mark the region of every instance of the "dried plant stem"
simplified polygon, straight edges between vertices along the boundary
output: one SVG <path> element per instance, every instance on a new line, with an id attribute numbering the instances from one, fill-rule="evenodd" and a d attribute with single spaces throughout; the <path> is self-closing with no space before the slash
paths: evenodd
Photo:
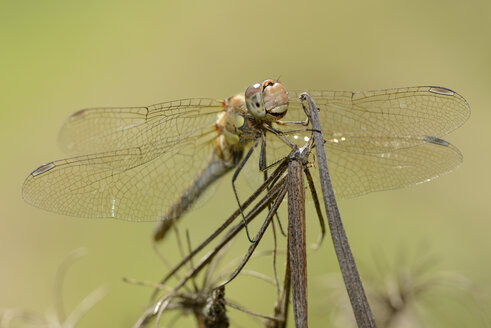
<path id="1" fill-rule="evenodd" d="M 324 140 L 322 134 L 322 130 L 315 103 L 308 94 L 304 93 L 300 97 L 301 101 L 307 101 L 310 111 L 310 118 L 312 122 L 313 135 L 314 139 L 320 176 L 321 185 L 324 203 L 331 235 L 341 271 L 354 313 L 358 327 L 376 327 L 374 318 L 369 306 L 361 280 L 355 263 L 341 219 L 333 191 L 330 177 L 328 171 L 326 154 L 324 148 Z"/>
<path id="2" fill-rule="evenodd" d="M 222 233 L 240 214 L 241 210 L 237 209 L 231 216 L 204 241 L 193 250 L 161 280 L 160 284 L 163 285 L 181 269 L 193 257 Z M 242 205 L 240 209 L 244 210 L 256 200 L 256 199 L 270 184 L 278 179 L 286 169 L 286 163 L 284 164 L 280 164 L 274 172 Z M 274 200 L 275 195 L 273 195 L 275 191 L 270 190 L 267 195 L 258 202 L 251 211 L 246 218 L 246 222 L 253 220 L 263 209 Z M 244 227 L 243 222 L 233 228 L 226 235 L 220 244 L 213 249 L 206 258 L 206 262 L 207 262 L 230 240 Z M 152 302 L 157 296 L 158 290 L 157 288 L 151 296 Z M 178 285 L 188 280 L 191 277 L 184 277 Z M 273 188 L 278 192 L 278 187 L 277 185 Z M 202 268 L 197 268 L 196 275 Z M 198 266 L 206 264 L 206 263 L 200 262 Z"/>
<path id="3" fill-rule="evenodd" d="M 289 161 L 288 170 L 288 246 L 293 309 L 294 313 L 295 325 L 298 328 L 304 328 L 308 327 L 307 306 L 307 266 L 306 245 L 305 222 L 305 193 L 303 171 L 303 162 L 300 150 L 294 150 L 294 155 L 293 159 Z"/>

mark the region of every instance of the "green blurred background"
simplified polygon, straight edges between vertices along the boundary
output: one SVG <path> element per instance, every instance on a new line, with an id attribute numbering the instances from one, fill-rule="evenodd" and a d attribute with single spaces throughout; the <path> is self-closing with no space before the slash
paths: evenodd
<path id="1" fill-rule="evenodd" d="M 136 106 L 189 97 L 228 97 L 256 81 L 279 76 L 289 89 L 318 89 L 359 90 L 421 85 L 445 86 L 461 93 L 471 103 L 471 119 L 448 138 L 464 153 L 464 165 L 451 174 L 429 183 L 406 189 L 372 194 L 340 203 L 341 212 L 362 274 L 372 265 L 374 249 L 391 260 L 399 253 L 414 252 L 423 242 L 429 245 L 420 256 L 430 252 L 438 257 L 440 270 L 460 273 L 471 279 L 481 290 L 488 290 L 491 283 L 491 207 L 490 203 L 491 77 L 491 2 L 482 0 L 458 1 L 245 1 L 138 1 L 0 1 L 0 125 L 1 165 L 0 176 L 0 308 L 20 307 L 43 313 L 52 307 L 52 284 L 57 267 L 73 249 L 86 245 L 90 255 L 72 266 L 64 283 L 65 306 L 69 311 L 91 290 L 105 283 L 111 293 L 80 322 L 80 327 L 129 327 L 147 305 L 150 289 L 122 283 L 122 276 L 156 282 L 167 270 L 150 247 L 149 237 L 154 225 L 63 217 L 36 209 L 23 202 L 20 191 L 24 178 L 40 164 L 63 157 L 57 146 L 57 133 L 67 116 L 81 108 L 107 106 Z M 309 255 L 311 327 L 324 327 L 324 289 L 320 288 L 323 274 L 339 271 L 331 245 L 328 239 L 321 249 Z M 203 229 L 215 225 L 233 210 L 235 203 L 229 183 L 224 182 L 208 205 L 188 214 L 181 227 L 192 226 L 191 234 L 199 241 Z M 230 286 L 228 293 L 256 310 L 271 314 L 273 295 L 256 298 L 263 289 L 251 279 L 244 283 Z M 451 315 L 470 327 L 482 324 L 458 305 Z M 162 248 L 173 261 L 180 258 L 170 240 Z M 309 220 L 309 241 L 315 242 L 318 230 L 316 220 Z M 244 235 L 239 237 L 236 257 L 246 248 Z"/>

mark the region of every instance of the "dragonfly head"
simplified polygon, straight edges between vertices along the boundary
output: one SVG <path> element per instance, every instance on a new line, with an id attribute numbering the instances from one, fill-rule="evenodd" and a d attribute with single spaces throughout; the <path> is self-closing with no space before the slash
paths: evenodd
<path id="1" fill-rule="evenodd" d="M 247 109 L 254 117 L 262 120 L 273 121 L 281 119 L 286 114 L 288 106 L 288 93 L 282 82 L 269 79 L 259 83 L 254 84 L 248 87 L 245 93 L 245 100 Z"/>

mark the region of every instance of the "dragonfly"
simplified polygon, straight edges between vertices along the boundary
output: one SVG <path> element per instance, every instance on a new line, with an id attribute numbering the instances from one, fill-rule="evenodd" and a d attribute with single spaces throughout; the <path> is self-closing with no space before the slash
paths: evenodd
<path id="1" fill-rule="evenodd" d="M 23 185 L 23 197 L 29 203 L 37 207 L 63 215 L 92 218 L 110 218 L 134 221 L 162 221 L 154 236 L 155 240 L 163 238 L 163 231 L 208 194 L 228 171 L 241 169 L 250 155 L 264 165 L 248 165 L 250 171 L 258 177 L 260 171 L 289 154 L 292 147 L 308 140 L 310 125 L 298 97 L 302 92 L 308 92 L 318 107 L 334 191 L 337 198 L 349 198 L 371 192 L 405 187 L 429 181 L 453 170 L 462 163 L 462 155 L 457 148 L 441 138 L 463 124 L 470 115 L 470 107 L 466 100 L 456 92 L 442 87 L 424 86 L 365 91 L 288 90 L 280 81 L 268 79 L 249 86 L 246 91 L 224 99 L 194 98 L 177 100 L 142 107 L 82 109 L 71 115 L 61 129 L 59 140 L 62 149 L 72 157 L 43 164 L 29 174 Z"/>

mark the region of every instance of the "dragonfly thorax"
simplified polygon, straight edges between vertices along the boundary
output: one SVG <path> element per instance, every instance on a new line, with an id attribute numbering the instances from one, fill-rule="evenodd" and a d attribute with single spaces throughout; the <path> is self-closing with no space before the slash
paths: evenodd
<path id="1" fill-rule="evenodd" d="M 256 128 L 254 123 L 250 121 L 245 105 L 244 94 L 238 94 L 228 98 L 224 102 L 224 110 L 218 116 L 215 126 L 217 133 L 214 145 L 215 151 L 221 160 L 231 166 L 235 166 L 242 156 L 244 148 L 260 136 L 260 132 Z"/>

